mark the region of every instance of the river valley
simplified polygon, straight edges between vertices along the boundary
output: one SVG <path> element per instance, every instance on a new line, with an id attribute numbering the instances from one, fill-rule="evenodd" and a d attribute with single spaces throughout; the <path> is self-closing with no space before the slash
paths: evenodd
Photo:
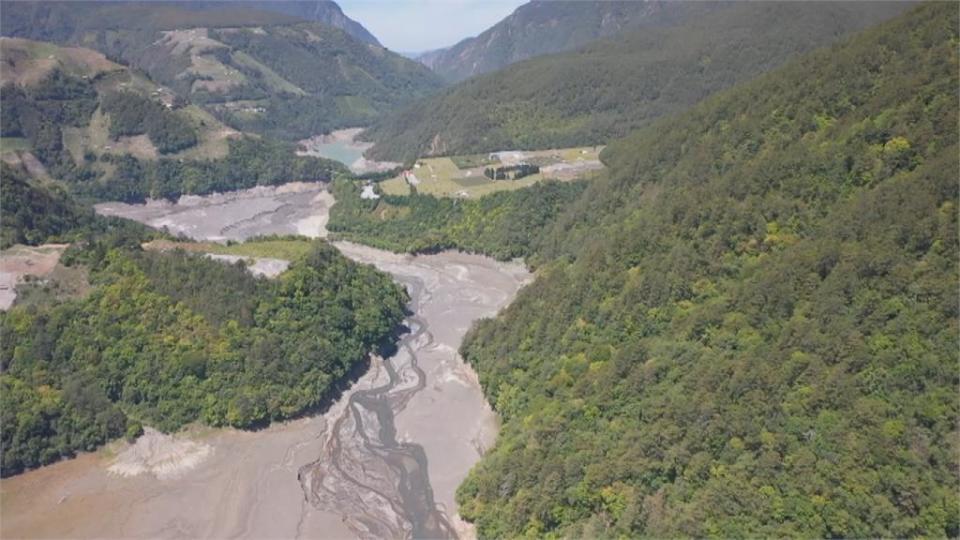
<path id="1" fill-rule="evenodd" d="M 531 277 L 522 265 L 454 252 L 422 256 L 399 255 L 349 243 L 336 243 L 341 252 L 356 261 L 375 265 L 406 286 L 411 296 L 407 326 L 395 353 L 387 359 L 373 358 L 368 369 L 322 414 L 277 424 L 258 431 L 195 428 L 171 437 L 151 432 L 134 445 L 117 441 L 105 449 L 6 479 L 0 488 L 3 499 L 2 537 L 131 537 L 348 538 L 471 537 L 471 527 L 459 519 L 454 499 L 456 487 L 496 437 L 496 417 L 484 399 L 476 376 L 456 352 L 465 333 L 476 319 L 495 315 Z M 271 188 L 143 206 L 111 204 L 97 209 L 102 212 L 129 217 L 201 240 L 241 239 L 260 234 L 290 231 L 322 238 L 331 198 L 316 186 Z"/>

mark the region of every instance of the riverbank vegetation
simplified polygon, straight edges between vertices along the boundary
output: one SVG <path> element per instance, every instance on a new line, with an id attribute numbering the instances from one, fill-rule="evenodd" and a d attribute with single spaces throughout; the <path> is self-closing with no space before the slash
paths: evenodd
<path id="1" fill-rule="evenodd" d="M 327 244 L 319 242 L 276 281 L 253 277 L 241 264 L 229 265 L 185 252 L 153 253 L 136 250 L 137 238 L 122 242 L 94 242 L 65 254 L 68 263 L 87 265 L 95 288 L 84 298 L 47 306 L 15 307 L 0 317 L 3 340 L 0 346 L 3 476 L 9 475 L 84 451 L 147 425 L 170 432 L 196 420 L 214 426 L 252 427 L 295 416 L 325 402 L 349 373 L 392 335 L 404 314 L 406 293 L 386 276 L 367 266 L 352 263 Z"/>
<path id="2" fill-rule="evenodd" d="M 337 202 L 331 209 L 327 227 L 335 239 L 350 240 L 393 251 L 423 253 L 454 249 L 487 254 L 503 261 L 535 252 L 540 232 L 584 191 L 587 182 L 542 182 L 525 189 L 498 192 L 476 199 L 452 199 L 414 193 L 408 196 L 383 195 L 378 199 L 361 199 L 359 185 L 345 180 L 334 183 L 332 188 Z"/>
<path id="3" fill-rule="evenodd" d="M 251 137 L 243 137 L 229 140 L 229 152 L 225 158 L 209 160 L 186 160 L 174 159 L 140 160 L 129 155 L 104 157 L 103 162 L 111 166 L 112 174 L 101 179 L 70 185 L 77 195 L 88 199 L 137 203 L 149 198 L 175 200 L 182 194 L 198 195 L 244 189 L 262 185 L 277 185 L 293 181 L 330 181 L 336 174 L 346 174 L 347 168 L 336 161 L 307 156 L 297 156 L 291 143 Z"/>

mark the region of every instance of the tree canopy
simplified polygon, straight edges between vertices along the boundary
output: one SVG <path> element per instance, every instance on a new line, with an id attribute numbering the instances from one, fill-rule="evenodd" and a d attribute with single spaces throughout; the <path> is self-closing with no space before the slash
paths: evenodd
<path id="1" fill-rule="evenodd" d="M 2 473 L 6 476 L 86 450 L 147 425 L 169 432 L 196 421 L 215 426 L 253 427 L 300 414 L 327 401 L 342 381 L 390 338 L 405 314 L 406 292 L 377 270 L 350 262 L 329 245 L 319 241 L 310 252 L 276 280 L 252 277 L 241 263 L 229 265 L 185 252 L 151 253 L 105 240 L 93 241 L 64 255 L 72 263 L 90 265 L 93 290 L 85 297 L 51 305 L 15 307 L 0 317 L 0 354 Z"/>
<path id="2" fill-rule="evenodd" d="M 692 13 L 677 24 L 630 30 L 568 52 L 537 57 L 467 80 L 388 115 L 376 122 L 360 136 L 377 144 L 366 153 L 371 158 L 401 161 L 425 156 L 468 154 L 514 149 L 536 149 L 605 144 L 663 116 L 683 110 L 718 91 L 750 79 L 804 53 L 904 11 L 905 3 L 835 2 L 813 4 L 801 2 L 741 2 L 723 10 L 704 4 L 683 7 Z M 553 10 L 590 11 L 594 4 L 576 3 Z M 619 9 L 616 2 L 599 2 L 613 12 Z M 627 11 L 647 9 L 641 1 Z M 566 17 L 547 18 L 565 25 Z"/>
<path id="3" fill-rule="evenodd" d="M 477 524 L 481 537 L 794 536 L 851 537 L 957 536 L 960 532 L 958 461 L 958 277 L 958 36 L 955 5 L 930 4 L 713 97 L 610 144 L 601 157 L 610 170 L 546 221 L 517 249 L 539 268 L 537 277 L 499 317 L 482 322 L 469 333 L 460 352 L 477 370 L 485 393 L 503 420 L 499 439 L 457 491 L 461 515 Z M 392 241 L 391 222 L 420 224 L 443 234 L 464 218 L 452 203 L 415 199 L 387 200 L 339 222 L 352 234 L 411 250 L 420 246 Z M 494 222 L 524 193 L 511 192 L 475 202 Z M 474 248 L 495 255 L 506 246 L 495 233 Z"/>

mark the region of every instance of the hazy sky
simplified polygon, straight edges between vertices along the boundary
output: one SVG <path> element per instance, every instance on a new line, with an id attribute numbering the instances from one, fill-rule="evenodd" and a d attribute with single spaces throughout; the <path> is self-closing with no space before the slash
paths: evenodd
<path id="1" fill-rule="evenodd" d="M 467 37 L 475 36 L 509 14 L 527 0 L 337 0 L 346 15 L 359 22 L 377 37 L 382 44 L 393 51 L 418 52 L 449 46 Z"/>

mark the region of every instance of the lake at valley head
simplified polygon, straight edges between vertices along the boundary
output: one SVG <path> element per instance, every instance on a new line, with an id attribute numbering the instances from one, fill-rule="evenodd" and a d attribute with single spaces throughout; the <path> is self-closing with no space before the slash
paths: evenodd
<path id="1" fill-rule="evenodd" d="M 356 138 L 363 128 L 351 128 L 334 131 L 328 134 L 316 136 L 299 141 L 300 149 L 297 154 L 326 158 L 341 162 L 349 168 L 355 174 L 386 171 L 402 165 L 396 162 L 383 162 L 369 160 L 363 157 L 363 153 L 372 146 L 372 143 L 357 141 Z"/>

